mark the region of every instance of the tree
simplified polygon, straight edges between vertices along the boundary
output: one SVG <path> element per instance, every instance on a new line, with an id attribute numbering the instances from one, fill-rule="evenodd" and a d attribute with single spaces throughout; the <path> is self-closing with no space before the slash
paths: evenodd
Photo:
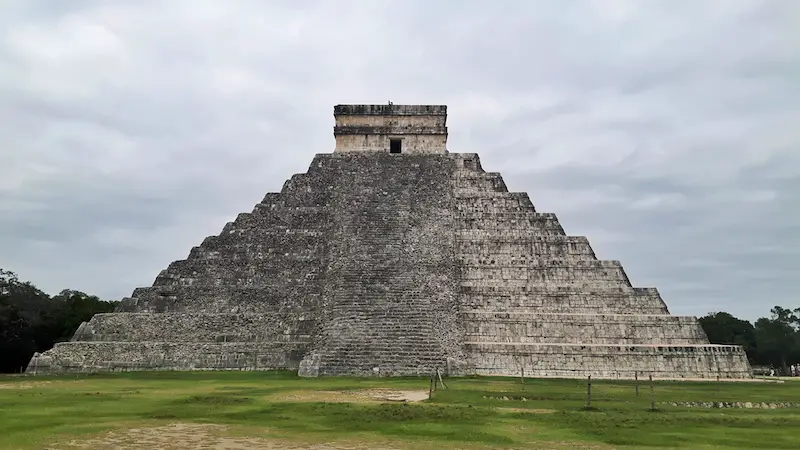
<path id="1" fill-rule="evenodd" d="M 100 300 L 97 296 L 89 295 L 80 291 L 65 289 L 52 298 L 55 321 L 51 326 L 53 342 L 57 342 L 69 340 L 82 322 L 90 320 L 93 315 L 97 313 L 104 313 L 113 311 L 116 305 L 114 302 L 104 301 Z"/>
<path id="2" fill-rule="evenodd" d="M 11 305 L 7 296 L 0 295 L 0 356 L 0 372 L 17 372 L 25 365 L 24 361 L 27 356 L 28 360 L 30 356 L 35 350 L 35 344 L 31 330 L 30 324 L 19 313 L 18 309 Z"/>
<path id="3" fill-rule="evenodd" d="M 774 306 L 770 311 L 772 319 L 785 324 L 791 328 L 796 331 L 800 330 L 800 308 L 796 308 L 795 310 L 786 309 L 779 306 Z"/>
<path id="4" fill-rule="evenodd" d="M 21 282 L 15 273 L 0 269 L 0 356 L 0 372 L 17 372 L 26 366 L 35 351 L 44 351 L 50 348 L 57 342 L 69 340 L 82 322 L 87 321 L 96 313 L 113 311 L 115 303 L 101 300 L 97 297 L 75 290 L 64 290 L 52 298 L 29 282 Z"/>
<path id="5" fill-rule="evenodd" d="M 763 363 L 779 368 L 784 372 L 787 372 L 787 367 L 797 359 L 798 341 L 797 334 L 793 328 L 783 321 L 767 318 L 761 318 L 755 322 L 755 331 L 757 347 Z"/>
<path id="6" fill-rule="evenodd" d="M 788 373 L 788 365 L 800 362 L 800 322 L 799 317 L 800 309 L 790 310 L 776 305 L 770 310 L 771 318 L 762 318 L 755 322 L 755 333 L 757 346 L 764 363 L 778 368 L 784 373 Z"/>
<path id="7" fill-rule="evenodd" d="M 748 321 L 737 318 L 726 312 L 716 312 L 700 318 L 699 321 L 707 336 L 710 342 L 714 344 L 719 344 L 738 345 L 742 346 L 749 356 L 756 353 L 756 343 L 754 326 Z"/>
<path id="8" fill-rule="evenodd" d="M 21 282 L 14 272 L 0 269 L 0 352 L 3 356 L 0 360 L 0 372 L 19 372 L 20 368 L 25 366 L 36 348 L 35 334 L 33 330 L 33 326 L 42 310 L 46 309 L 49 301 L 49 296 L 28 282 Z"/>

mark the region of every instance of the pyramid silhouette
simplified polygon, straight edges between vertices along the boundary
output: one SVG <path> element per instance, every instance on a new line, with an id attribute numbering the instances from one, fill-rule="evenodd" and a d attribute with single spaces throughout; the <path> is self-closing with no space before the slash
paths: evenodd
<path id="1" fill-rule="evenodd" d="M 278 193 L 268 193 L 251 213 L 244 213 L 190 251 L 188 258 L 170 263 L 150 287 L 138 288 L 113 313 L 99 314 L 80 326 L 72 339 L 32 358 L 27 372 L 44 373 L 144 370 L 297 370 L 301 376 L 362 375 L 372 376 L 427 375 L 437 370 L 453 375 L 483 375 L 624 378 L 651 375 L 657 378 L 749 378 L 753 375 L 741 346 L 711 345 L 695 317 L 672 316 L 655 288 L 633 288 L 620 262 L 597 259 L 586 237 L 566 235 L 555 214 L 537 212 L 527 194 L 509 192 L 500 173 L 483 171 L 478 154 L 448 152 L 445 105 L 388 105 L 339 105 L 334 108 L 336 151 L 315 156 L 306 174 L 294 174 Z"/>

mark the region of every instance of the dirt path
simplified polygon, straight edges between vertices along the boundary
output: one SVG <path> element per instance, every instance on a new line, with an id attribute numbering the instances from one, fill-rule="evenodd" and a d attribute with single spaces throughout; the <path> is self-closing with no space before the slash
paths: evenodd
<path id="1" fill-rule="evenodd" d="M 227 435 L 228 428 L 220 425 L 212 425 L 181 423 L 175 423 L 164 426 L 143 428 L 134 428 L 110 432 L 84 440 L 75 440 L 50 447 L 52 449 L 132 450 L 136 449 L 193 450 L 242 450 L 257 449 L 314 450 L 338 450 L 397 449 L 383 444 L 367 443 L 351 443 L 347 442 L 319 444 L 306 444 L 277 439 L 254 437 L 239 437 Z"/>
<path id="2" fill-rule="evenodd" d="M 295 391 L 287 393 L 281 393 L 269 398 L 272 401 L 297 402 L 330 402 L 353 403 L 380 402 L 390 401 L 399 402 L 419 402 L 428 399 L 428 390 L 407 390 L 385 389 L 377 388 L 375 389 L 370 389 L 351 391 L 315 391 L 311 390 Z"/>
<path id="3" fill-rule="evenodd" d="M 0 382 L 0 389 L 27 389 L 51 385 L 51 384 L 57 386 L 63 384 L 81 383 L 86 380 L 59 380 L 57 381 L 30 381 L 8 382 Z"/>

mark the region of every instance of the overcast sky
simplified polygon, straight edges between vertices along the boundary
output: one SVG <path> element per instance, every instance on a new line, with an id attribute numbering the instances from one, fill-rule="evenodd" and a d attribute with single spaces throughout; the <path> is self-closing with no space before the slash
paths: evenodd
<path id="1" fill-rule="evenodd" d="M 587 235 L 599 258 L 621 260 L 634 286 L 658 287 L 673 314 L 697 315 L 720 309 L 751 320 L 767 314 L 772 305 L 800 306 L 800 1 L 380 1 L 226 1 L 0 0 L 0 265 L 52 294 L 69 287 L 116 300 L 129 295 L 136 286 L 150 286 L 158 272 L 262 199 L 266 192 L 277 191 L 291 174 L 306 171 L 314 155 L 334 150 L 332 106 L 339 103 L 448 104 L 449 150 L 480 153 L 485 170 L 502 172 L 511 191 L 527 191 L 540 212 L 555 212 L 569 235 Z"/>

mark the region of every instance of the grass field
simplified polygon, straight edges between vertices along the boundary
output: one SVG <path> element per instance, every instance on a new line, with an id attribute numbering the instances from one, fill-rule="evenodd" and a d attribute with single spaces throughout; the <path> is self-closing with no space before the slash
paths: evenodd
<path id="1" fill-rule="evenodd" d="M 586 409 L 587 380 L 527 379 L 465 378 L 444 379 L 448 387 L 438 389 L 431 398 L 417 403 L 386 400 L 387 389 L 426 397 L 430 380 L 417 378 L 383 379 L 322 378 L 306 379 L 284 372 L 144 372 L 50 377 L 0 377 L 0 448 L 206 448 L 213 449 L 277 448 L 342 449 L 393 448 L 615 448 L 619 447 L 754 448 L 800 448 L 800 382 L 769 383 L 655 382 L 653 386 L 641 381 L 637 398 L 633 381 L 592 381 L 591 408 Z M 686 406 L 686 402 L 747 402 L 746 407 L 768 402 L 767 408 L 722 408 Z M 778 403 L 794 403 L 796 407 L 768 408 Z"/>

